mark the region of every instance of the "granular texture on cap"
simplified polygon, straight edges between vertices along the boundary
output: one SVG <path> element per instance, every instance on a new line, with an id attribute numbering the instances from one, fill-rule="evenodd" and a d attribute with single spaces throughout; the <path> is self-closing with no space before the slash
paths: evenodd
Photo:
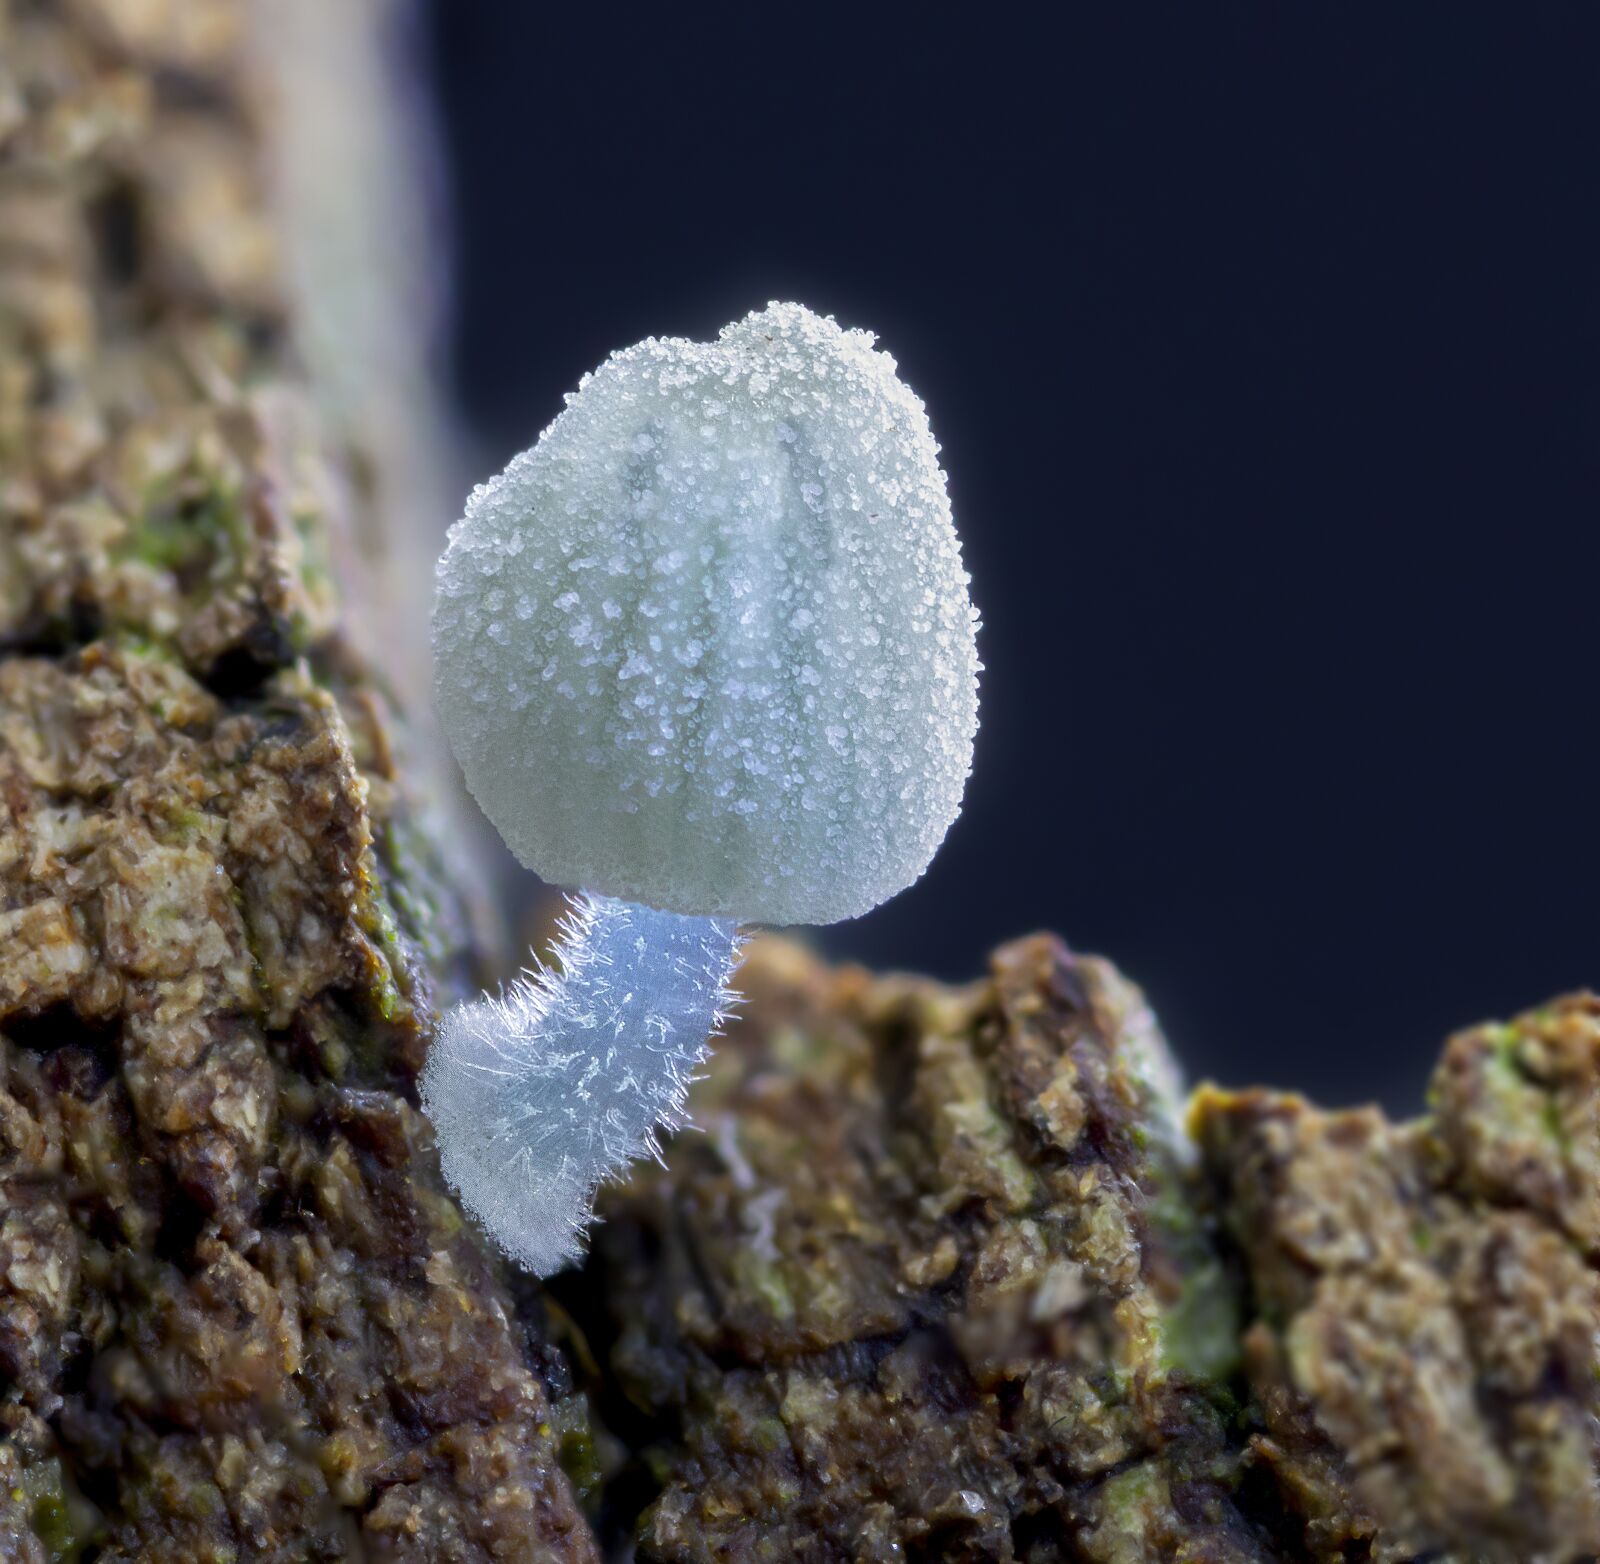
<path id="1" fill-rule="evenodd" d="M 433 623 L 441 717 L 471 789 L 520 861 L 548 880 L 683 913 L 818 924 L 861 914 L 920 876 L 959 810 L 976 730 L 976 620 L 926 411 L 870 337 L 794 305 L 774 304 L 725 329 L 713 344 L 653 338 L 614 355 L 585 380 L 535 446 L 474 492 L 440 563 Z"/>

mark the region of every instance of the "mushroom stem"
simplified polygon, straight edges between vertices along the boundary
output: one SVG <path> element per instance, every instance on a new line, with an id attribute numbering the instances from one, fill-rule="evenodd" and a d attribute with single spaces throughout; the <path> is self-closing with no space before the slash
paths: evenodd
<path id="1" fill-rule="evenodd" d="M 642 1156 L 660 1156 L 658 1135 L 685 1123 L 687 1087 L 735 1001 L 729 985 L 741 945 L 736 923 L 727 920 L 667 913 L 585 892 L 574 897 L 554 952 L 557 964 L 531 969 L 495 996 L 457 1005 L 444 1016 L 421 1080 L 422 1104 L 436 1128 L 443 1170 L 465 1205 L 504 1249 L 526 1268 L 545 1276 L 579 1258 L 596 1188 Z"/>

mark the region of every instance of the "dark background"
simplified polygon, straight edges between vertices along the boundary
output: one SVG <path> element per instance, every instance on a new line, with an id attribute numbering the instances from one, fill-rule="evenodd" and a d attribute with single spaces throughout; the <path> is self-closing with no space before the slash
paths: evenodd
<path id="1" fill-rule="evenodd" d="M 1297 1085 L 1335 1103 L 1377 1096 L 1409 1112 L 1446 1031 L 1600 979 L 1595 716 L 1600 250 L 1594 243 L 1598 14 L 1584 6 L 1070 7 L 1044 31 L 1000 7 L 534 6 L 521 0 L 435 0 L 430 27 L 454 192 L 458 302 L 452 373 L 485 475 L 537 436 L 578 376 L 614 349 L 653 333 L 704 336 L 770 298 L 792 298 L 876 331 L 930 409 L 982 615 L 983 722 L 966 810 L 926 879 L 880 911 L 820 936 L 832 952 L 954 976 L 971 975 L 995 940 L 1045 924 L 1116 959 L 1148 989 L 1192 1074 Z"/>

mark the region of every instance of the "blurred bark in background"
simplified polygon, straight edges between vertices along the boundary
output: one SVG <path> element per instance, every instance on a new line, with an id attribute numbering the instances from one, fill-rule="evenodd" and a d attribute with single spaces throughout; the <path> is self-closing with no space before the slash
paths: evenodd
<path id="1" fill-rule="evenodd" d="M 287 316 L 326 430 L 359 455 L 360 476 L 372 500 L 354 518 L 372 601 L 354 606 L 355 633 L 378 646 L 383 668 L 405 697 L 411 731 L 432 734 L 427 623 L 433 566 L 461 492 L 446 407 L 438 394 L 436 374 L 448 299 L 448 214 L 429 94 L 414 53 L 414 6 L 407 0 L 253 0 L 255 87 L 274 233 L 289 301 Z"/>

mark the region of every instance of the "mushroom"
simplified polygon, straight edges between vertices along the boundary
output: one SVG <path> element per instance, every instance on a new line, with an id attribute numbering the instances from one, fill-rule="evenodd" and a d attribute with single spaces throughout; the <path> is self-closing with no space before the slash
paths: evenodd
<path id="1" fill-rule="evenodd" d="M 926 411 L 870 336 L 791 304 L 773 304 L 724 329 L 714 343 L 652 338 L 614 355 L 584 381 L 537 443 L 473 493 L 439 564 L 433 626 L 440 717 L 471 791 L 522 864 L 558 886 L 581 887 L 551 966 L 445 1015 L 421 1082 L 447 1177 L 496 1241 L 541 1275 L 577 1257 L 596 1189 L 683 1120 L 687 1085 L 731 1003 L 729 984 L 743 923 L 825 923 L 860 915 L 920 877 L 958 812 L 977 730 L 975 616 Z"/>

